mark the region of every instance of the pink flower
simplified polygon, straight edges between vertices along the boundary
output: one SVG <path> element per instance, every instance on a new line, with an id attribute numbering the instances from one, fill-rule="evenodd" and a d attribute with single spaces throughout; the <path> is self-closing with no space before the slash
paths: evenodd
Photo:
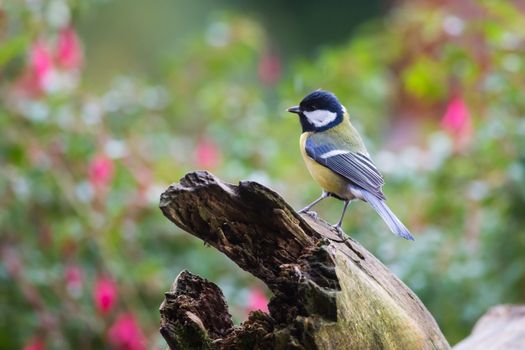
<path id="1" fill-rule="evenodd" d="M 248 312 L 258 310 L 260 310 L 264 312 L 268 312 L 268 299 L 262 290 L 261 290 L 257 288 L 254 288 L 250 290 L 248 298 L 247 310 Z"/>
<path id="2" fill-rule="evenodd" d="M 275 84 L 279 79 L 281 75 L 281 64 L 278 56 L 269 51 L 264 53 L 259 63 L 258 70 L 258 75 L 259 79 L 263 85 L 271 86 Z"/>
<path id="3" fill-rule="evenodd" d="M 196 162 L 199 167 L 206 168 L 215 168 L 219 164 L 221 156 L 220 157 L 220 152 L 216 144 L 209 140 L 205 139 L 200 141 L 197 145 L 195 154 L 196 158 Z"/>
<path id="4" fill-rule="evenodd" d="M 23 348 L 23 350 L 44 350 L 45 348 L 45 346 L 42 340 L 38 338 L 34 338 L 30 340 L 30 342 L 25 344 Z"/>
<path id="5" fill-rule="evenodd" d="M 90 163 L 88 171 L 89 175 L 89 181 L 92 186 L 98 189 L 103 189 L 107 187 L 111 182 L 113 177 L 114 171 L 114 166 L 113 161 L 109 158 L 103 155 L 98 155 L 93 158 Z"/>
<path id="6" fill-rule="evenodd" d="M 454 95 L 448 103 L 446 111 L 441 121 L 441 126 L 453 136 L 456 147 L 459 150 L 463 148 L 469 143 L 472 133 L 472 126 L 470 113 L 466 104 L 461 95 Z"/>
<path id="7" fill-rule="evenodd" d="M 84 278 L 84 274 L 82 270 L 79 266 L 73 265 L 68 265 L 65 270 L 65 275 L 64 277 L 66 285 L 66 289 L 73 295 L 77 295 L 81 292 L 83 285 Z"/>
<path id="8" fill-rule="evenodd" d="M 111 279 L 107 277 L 102 277 L 97 280 L 94 287 L 93 296 L 96 308 L 103 314 L 107 314 L 114 306 L 116 302 L 117 298 L 117 286 L 115 282 Z"/>
<path id="9" fill-rule="evenodd" d="M 72 27 L 68 26 L 60 31 L 57 44 L 56 55 L 56 60 L 59 65 L 64 68 L 69 70 L 73 70 L 78 68 L 82 65 L 83 59 L 83 54 L 79 39 L 76 33 Z"/>
<path id="10" fill-rule="evenodd" d="M 110 343 L 116 350 L 142 350 L 146 349 L 146 338 L 139 326 L 133 314 L 129 313 L 125 314 L 121 314 L 113 324 L 109 330 L 108 337 Z"/>
<path id="11" fill-rule="evenodd" d="M 31 46 L 30 59 L 30 73 L 36 89 L 43 90 L 49 78 L 49 76 L 52 72 L 53 68 L 52 56 L 47 46 L 41 41 L 37 41 Z"/>

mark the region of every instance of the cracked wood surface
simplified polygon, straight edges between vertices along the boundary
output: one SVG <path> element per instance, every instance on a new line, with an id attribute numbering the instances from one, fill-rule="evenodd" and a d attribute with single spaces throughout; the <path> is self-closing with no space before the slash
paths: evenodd
<path id="1" fill-rule="evenodd" d="M 241 326 L 233 326 L 221 290 L 212 283 L 185 271 L 178 276 L 161 307 L 161 333 L 172 349 L 450 349 L 448 344 L 433 318 L 415 294 L 368 251 L 351 238 L 344 243 L 334 242 L 338 237 L 327 223 L 307 215 L 299 215 L 275 192 L 255 182 L 243 181 L 236 185 L 226 184 L 208 172 L 194 172 L 186 175 L 180 182 L 169 187 L 161 196 L 160 207 L 165 216 L 181 228 L 222 252 L 242 268 L 263 281 L 273 293 L 269 306 L 269 314 L 254 312 Z"/>

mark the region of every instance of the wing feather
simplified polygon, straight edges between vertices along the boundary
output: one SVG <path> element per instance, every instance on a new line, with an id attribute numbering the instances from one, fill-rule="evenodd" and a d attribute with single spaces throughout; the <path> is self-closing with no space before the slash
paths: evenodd
<path id="1" fill-rule="evenodd" d="M 347 179 L 352 183 L 368 191 L 380 199 L 386 199 L 381 188 L 384 184 L 384 180 L 371 159 L 366 155 L 360 152 L 353 152 L 346 149 L 340 145 L 336 145 L 332 143 L 326 143 L 322 144 L 316 143 L 315 138 L 309 137 L 306 141 L 306 154 L 320 164 L 328 168 Z"/>

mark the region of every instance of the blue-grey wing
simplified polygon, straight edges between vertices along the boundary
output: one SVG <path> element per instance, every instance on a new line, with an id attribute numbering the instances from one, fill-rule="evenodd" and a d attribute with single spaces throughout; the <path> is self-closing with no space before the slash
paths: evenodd
<path id="1" fill-rule="evenodd" d="M 329 143 L 325 143 L 321 144 L 316 142 L 315 138 L 309 137 L 306 141 L 305 145 L 307 155 L 320 164 L 330 169 L 345 178 L 350 182 L 368 191 L 380 199 L 386 199 L 381 188 L 384 184 L 384 180 L 374 164 L 368 156 L 359 152 L 353 152 Z"/>

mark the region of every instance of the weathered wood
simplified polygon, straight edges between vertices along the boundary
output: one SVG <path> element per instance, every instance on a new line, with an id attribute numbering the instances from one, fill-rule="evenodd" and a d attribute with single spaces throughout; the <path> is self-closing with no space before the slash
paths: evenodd
<path id="1" fill-rule="evenodd" d="M 161 306 L 162 322 L 162 334 L 172 349 L 200 348 L 229 349 L 450 349 L 448 344 L 433 318 L 415 294 L 370 253 L 352 238 L 344 243 L 333 242 L 339 239 L 331 227 L 323 221 L 307 215 L 299 215 L 276 193 L 255 182 L 243 181 L 237 186 L 224 183 L 207 172 L 188 173 L 180 182 L 169 187 L 161 196 L 160 208 L 166 216 L 177 225 L 225 254 L 242 268 L 262 280 L 274 294 L 269 305 L 270 315 L 255 311 L 241 326 L 232 326 L 226 306 L 217 287 L 185 272 L 180 275 Z M 213 293 L 198 293 L 203 283 Z M 197 281 L 195 285 L 187 283 L 187 279 Z M 204 309 L 195 305 L 208 305 Z M 210 320 L 223 320 L 218 323 Z"/>
<path id="2" fill-rule="evenodd" d="M 481 317 L 475 325 L 471 335 L 456 345 L 453 350 L 525 350 L 525 306 L 511 305 L 500 305 L 490 309 L 486 314 Z"/>

